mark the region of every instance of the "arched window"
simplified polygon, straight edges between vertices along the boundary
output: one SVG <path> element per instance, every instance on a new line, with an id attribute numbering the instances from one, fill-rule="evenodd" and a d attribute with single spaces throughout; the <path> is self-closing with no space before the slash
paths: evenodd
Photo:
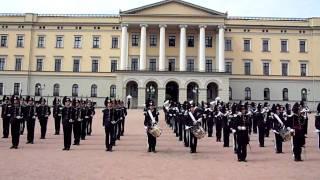
<path id="1" fill-rule="evenodd" d="M 4 90 L 3 83 L 0 83 L 0 94 L 1 96 L 4 95 Z"/>
<path id="2" fill-rule="evenodd" d="M 301 91 L 301 100 L 303 101 L 307 101 L 307 89 L 303 88 Z"/>
<path id="3" fill-rule="evenodd" d="M 269 88 L 265 88 L 264 91 L 264 100 L 270 100 L 270 89 Z"/>
<path id="4" fill-rule="evenodd" d="M 74 84 L 72 87 L 72 96 L 74 97 L 78 97 L 78 87 L 79 89 L 78 84 Z"/>
<path id="5" fill-rule="evenodd" d="M 91 87 L 91 97 L 97 97 L 97 85 L 95 84 L 94 83 Z"/>
<path id="6" fill-rule="evenodd" d="M 229 87 L 229 100 L 232 100 L 232 89 L 233 88 Z"/>
<path id="7" fill-rule="evenodd" d="M 41 90 L 41 85 L 42 84 L 38 83 L 35 85 L 35 96 L 41 96 L 41 92 L 42 88 Z"/>
<path id="8" fill-rule="evenodd" d="M 289 100 L 288 95 L 288 89 L 286 88 L 284 88 L 282 93 L 283 97 L 283 101 L 288 101 Z"/>
<path id="9" fill-rule="evenodd" d="M 53 89 L 53 96 L 59 96 L 60 86 L 59 84 L 54 84 Z"/>
<path id="10" fill-rule="evenodd" d="M 110 88 L 110 98 L 116 98 L 116 86 L 115 85 L 111 85 Z"/>
<path id="11" fill-rule="evenodd" d="M 251 100 L 251 89 L 248 87 L 246 87 L 245 90 L 245 100 Z"/>

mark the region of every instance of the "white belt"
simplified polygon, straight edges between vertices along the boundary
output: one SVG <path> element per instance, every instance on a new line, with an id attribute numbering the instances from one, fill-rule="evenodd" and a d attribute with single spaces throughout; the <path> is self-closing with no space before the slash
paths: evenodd
<path id="1" fill-rule="evenodd" d="M 238 130 L 246 130 L 246 127 L 244 126 L 238 126 Z"/>

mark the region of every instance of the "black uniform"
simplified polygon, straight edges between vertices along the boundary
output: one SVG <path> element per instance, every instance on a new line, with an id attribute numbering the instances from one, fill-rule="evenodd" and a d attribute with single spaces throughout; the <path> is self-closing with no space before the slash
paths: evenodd
<path id="1" fill-rule="evenodd" d="M 259 141 L 260 147 L 264 147 L 264 142 L 266 127 L 266 121 L 267 115 L 261 112 L 259 108 L 257 112 L 256 112 L 254 117 L 256 122 L 257 122 L 258 130 Z"/>
<path id="2" fill-rule="evenodd" d="M 238 116 L 237 117 L 235 123 L 236 128 L 237 144 L 237 151 L 238 161 L 246 161 L 247 153 L 247 146 L 249 143 L 249 123 L 248 116 L 243 114 Z"/>
<path id="3" fill-rule="evenodd" d="M 37 115 L 40 123 L 41 131 L 41 139 L 45 139 L 47 129 L 48 117 L 50 116 L 51 112 L 50 107 L 47 105 L 39 105 L 41 106 L 37 107 Z"/>
<path id="4" fill-rule="evenodd" d="M 222 130 L 222 114 L 221 112 L 217 110 L 215 113 L 214 120 L 215 120 L 216 132 L 216 140 L 217 142 L 221 142 Z"/>
<path id="5" fill-rule="evenodd" d="M 105 129 L 105 142 L 106 150 L 108 151 L 112 151 L 112 142 L 114 141 L 113 137 L 114 131 L 114 124 L 113 126 L 112 122 L 114 118 L 113 108 L 107 108 L 102 111 L 103 113 L 103 125 Z"/>
<path id="6" fill-rule="evenodd" d="M 318 137 L 318 145 L 320 150 L 320 113 L 319 111 L 316 115 L 315 120 L 315 127 L 317 131 Z"/>
<path id="7" fill-rule="evenodd" d="M 25 125 L 27 120 L 25 116 L 23 116 L 23 117 L 20 121 L 20 135 L 23 135 L 24 133 Z M 25 108 L 28 106 L 26 105 L 23 101 L 21 105 L 22 113 L 23 113 Z"/>
<path id="8" fill-rule="evenodd" d="M 127 108 L 124 106 L 121 107 L 122 112 L 122 116 L 121 127 L 121 131 L 120 135 L 123 136 L 124 135 L 125 127 L 125 121 L 127 114 Z"/>
<path id="9" fill-rule="evenodd" d="M 10 112 L 11 106 L 12 108 L 11 104 L 7 103 L 3 103 L 5 104 L 2 104 L 2 108 L 1 117 L 3 121 L 3 138 L 8 138 L 9 134 L 10 124 L 10 120 L 11 116 Z"/>
<path id="10" fill-rule="evenodd" d="M 71 106 L 69 107 L 64 106 L 62 110 L 62 121 L 64 137 L 64 149 L 62 150 L 70 150 L 71 143 L 72 139 L 72 127 L 73 119 L 72 121 L 73 108 Z"/>
<path id="11" fill-rule="evenodd" d="M 58 104 L 56 104 L 55 106 L 54 104 L 53 111 L 53 115 L 55 123 L 55 135 L 59 135 L 60 133 L 60 125 L 62 117 L 62 109 L 63 109 L 62 105 Z"/>
<path id="12" fill-rule="evenodd" d="M 87 135 L 89 135 L 90 136 L 92 132 L 92 123 L 93 117 L 95 114 L 95 110 L 94 106 L 91 106 L 89 107 L 90 111 L 89 110 L 90 114 L 88 117 L 87 122 Z"/>
<path id="13" fill-rule="evenodd" d="M 202 116 L 202 115 L 199 110 L 200 109 L 196 108 L 193 113 L 190 110 L 188 113 L 186 125 L 187 123 L 187 125 L 193 127 L 190 130 L 195 127 L 200 125 L 202 125 L 198 123 L 198 122 L 194 122 L 189 113 L 190 112 L 191 112 L 196 121 L 198 121 Z M 189 135 L 190 139 L 189 137 L 190 151 L 192 153 L 196 153 L 197 143 L 197 139 L 191 131 Z"/>
<path id="14" fill-rule="evenodd" d="M 305 121 L 303 116 L 301 115 L 293 114 L 290 118 L 289 116 L 286 123 L 287 127 L 288 127 L 293 130 L 293 149 L 294 157 L 295 161 L 300 161 L 302 160 L 301 157 L 302 148 L 305 144 L 305 136 L 304 127 Z"/>
<path id="15" fill-rule="evenodd" d="M 147 128 L 148 144 L 149 145 L 148 150 L 150 153 L 151 151 L 155 152 L 156 142 L 156 137 L 155 137 L 151 134 L 149 133 L 149 129 L 152 128 L 153 125 L 152 120 L 147 111 L 145 113 L 144 127 L 145 125 Z M 156 122 L 154 123 L 158 123 L 159 120 L 158 117 L 159 114 L 155 108 L 151 113 L 154 118 Z"/>
<path id="16" fill-rule="evenodd" d="M 283 139 L 279 133 L 280 131 L 283 127 L 285 122 L 283 114 L 283 112 L 281 112 L 277 114 L 273 114 L 273 116 L 272 127 L 275 132 L 275 145 L 276 153 L 282 153 L 282 145 Z M 277 115 L 280 120 L 280 123 L 279 121 L 276 117 Z"/>
<path id="17" fill-rule="evenodd" d="M 223 132 L 223 136 L 224 146 L 222 147 L 229 147 L 230 130 L 230 123 L 231 119 L 230 121 L 231 118 L 228 113 L 225 113 L 222 117 L 222 122 Z"/>
<path id="18" fill-rule="evenodd" d="M 82 111 L 80 110 L 83 110 L 79 107 L 73 107 L 73 111 L 72 118 L 74 123 L 73 124 L 74 143 L 73 145 L 80 145 L 81 131 L 81 127 L 82 119 L 81 115 Z"/>
<path id="19" fill-rule="evenodd" d="M 92 114 L 92 111 L 90 107 L 86 105 L 82 110 L 82 114 L 81 112 L 82 117 L 81 130 L 81 139 L 84 140 L 85 140 L 87 134 L 88 128 L 87 130 L 88 126 L 88 123 L 90 118 Z"/>
<path id="20" fill-rule="evenodd" d="M 14 105 L 10 108 L 11 119 L 10 117 L 11 129 L 12 143 L 12 147 L 10 148 L 14 148 L 17 149 L 19 144 L 20 134 L 20 124 L 22 120 L 23 116 L 22 107 L 18 104 Z"/>
<path id="21" fill-rule="evenodd" d="M 35 105 L 29 105 L 25 107 L 24 112 L 24 116 L 27 122 L 27 143 L 29 143 L 33 144 L 34 142 L 34 134 L 35 126 L 36 116 L 35 112 L 36 110 Z"/>

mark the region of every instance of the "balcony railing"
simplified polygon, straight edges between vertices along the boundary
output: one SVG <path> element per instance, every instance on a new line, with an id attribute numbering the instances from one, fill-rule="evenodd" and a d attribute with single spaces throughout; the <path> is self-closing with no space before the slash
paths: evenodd
<path id="1" fill-rule="evenodd" d="M 206 71 L 202 72 L 197 68 L 193 69 L 188 69 L 184 71 L 180 71 L 179 68 L 171 69 L 172 68 L 167 68 L 163 71 L 161 71 L 158 69 L 151 69 L 149 68 L 145 70 L 141 70 L 137 69 L 126 68 L 125 70 L 116 70 L 113 72 L 134 72 L 138 73 L 143 72 L 143 73 L 150 72 L 157 72 L 174 73 L 178 73 L 182 72 L 187 73 L 218 73 L 227 74 L 231 74 L 231 73 L 224 71 L 226 72 L 219 72 L 219 70 L 217 69 L 207 69 Z"/>

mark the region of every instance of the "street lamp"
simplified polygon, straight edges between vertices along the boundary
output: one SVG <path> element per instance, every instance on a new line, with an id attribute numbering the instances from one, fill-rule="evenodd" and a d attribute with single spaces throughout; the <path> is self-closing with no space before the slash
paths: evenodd
<path id="1" fill-rule="evenodd" d="M 197 86 L 194 86 L 192 91 L 193 91 L 195 97 L 192 99 L 195 99 L 196 103 L 198 103 L 198 97 L 199 91 L 197 90 L 199 90 Z"/>

